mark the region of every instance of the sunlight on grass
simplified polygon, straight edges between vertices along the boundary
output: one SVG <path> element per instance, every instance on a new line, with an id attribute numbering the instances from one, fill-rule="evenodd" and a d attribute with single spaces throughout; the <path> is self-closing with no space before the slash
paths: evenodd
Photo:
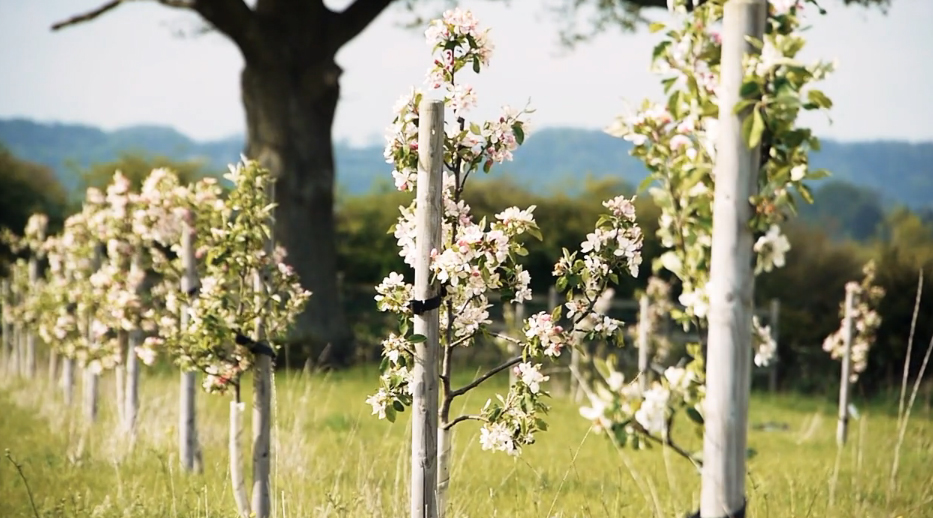
<path id="1" fill-rule="evenodd" d="M 199 432 L 204 448 L 205 471 L 200 475 L 185 475 L 178 466 L 176 438 L 177 376 L 151 375 L 142 380 L 140 432 L 133 446 L 119 435 L 112 400 L 113 380 L 102 380 L 101 420 L 87 431 L 78 412 L 66 409 L 51 389 L 2 380 L 0 386 L 0 443 L 22 467 L 41 517 L 231 517 L 235 515 L 226 461 L 227 398 L 199 395 Z M 933 517 L 933 424 L 928 411 L 916 411 L 905 440 L 897 489 L 888 495 L 896 419 L 883 408 L 864 408 L 861 421 L 853 421 L 849 443 L 839 456 L 836 477 L 835 408 L 829 403 L 796 397 L 753 395 L 749 446 L 758 452 L 750 461 L 747 482 L 751 517 Z M 556 396 L 548 421 L 552 427 L 519 459 L 479 450 L 477 424 L 469 422 L 455 428 L 450 517 L 680 517 L 696 508 L 700 479 L 691 464 L 669 451 L 618 451 L 603 437 L 588 432 L 588 425 L 568 400 Z M 407 415 L 394 424 L 376 420 L 363 400 L 377 386 L 375 369 L 363 368 L 345 372 L 304 377 L 277 374 L 277 413 L 273 431 L 275 517 L 400 517 L 408 514 L 407 492 L 410 457 Z M 24 482 L 8 458 L 0 468 L 0 517 L 35 517 Z M 496 387 L 486 387 L 454 404 L 457 411 L 476 411 Z M 679 438 L 688 448 L 699 449 L 702 441 L 683 432 Z"/>

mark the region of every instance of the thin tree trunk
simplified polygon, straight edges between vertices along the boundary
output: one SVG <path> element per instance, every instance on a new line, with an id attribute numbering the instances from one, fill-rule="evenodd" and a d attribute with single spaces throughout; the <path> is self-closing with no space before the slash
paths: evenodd
<path id="1" fill-rule="evenodd" d="M 35 322 L 29 322 L 29 329 L 26 330 L 25 335 L 26 350 L 25 355 L 25 374 L 28 379 L 32 379 L 35 377 L 37 368 L 37 332 Z M 38 261 L 36 257 L 31 257 L 28 262 L 28 278 L 30 290 L 35 290 L 39 280 Z"/>
<path id="2" fill-rule="evenodd" d="M 643 393 L 648 389 L 650 381 L 650 371 L 649 367 L 650 349 L 650 301 L 647 294 L 641 296 L 639 303 L 640 307 L 638 325 L 638 355 L 639 387 Z"/>
<path id="3" fill-rule="evenodd" d="M 88 423 L 96 421 L 98 414 L 99 377 L 99 375 L 86 367 L 84 369 L 84 379 L 83 390 L 84 402 L 83 400 L 84 415 Z"/>
<path id="4" fill-rule="evenodd" d="M 13 328 L 10 315 L 12 307 L 12 293 L 10 280 L 5 278 L 0 280 L 0 303 L 2 303 L 2 314 L 0 314 L 0 333 L 2 333 L 2 345 L 3 362 L 1 368 L 11 372 L 14 359 L 13 344 Z"/>
<path id="5" fill-rule="evenodd" d="M 196 375 L 195 371 L 181 372 L 180 381 L 179 412 L 179 432 L 178 439 L 182 468 L 186 471 L 202 472 L 203 466 L 200 449 L 198 442 L 196 419 Z M 196 214 L 188 213 L 185 218 L 182 235 L 182 260 L 185 273 L 181 280 L 181 290 L 192 297 L 196 296 L 198 283 L 194 242 L 194 234 L 193 219 Z M 182 330 L 187 329 L 189 317 L 187 305 L 181 307 L 180 326 Z"/>
<path id="6" fill-rule="evenodd" d="M 452 430 L 439 426 L 438 431 L 437 446 L 438 454 L 437 475 L 438 479 L 437 486 L 437 500 L 438 518 L 445 518 L 449 504 L 450 466 L 450 461 L 452 446 L 451 442 L 452 438 Z"/>
<path id="7" fill-rule="evenodd" d="M 125 420 L 125 431 L 131 436 L 135 436 L 139 407 L 139 386 L 140 364 L 138 356 L 136 352 L 136 347 L 141 344 L 141 338 L 142 332 L 138 329 L 130 332 L 128 339 L 129 342 L 126 353 L 126 389 L 124 394 L 125 402 L 124 418 Z"/>
<path id="8" fill-rule="evenodd" d="M 122 430 L 126 431 L 126 418 L 125 414 L 126 406 L 126 396 L 125 392 L 126 386 L 126 363 L 128 344 L 128 337 L 127 332 L 121 330 L 116 334 L 118 335 L 119 357 L 121 362 L 114 367 L 115 391 L 116 400 L 117 418 L 119 425 Z"/>
<path id="9" fill-rule="evenodd" d="M 353 337 L 342 305 L 333 303 L 333 294 L 337 293 L 337 260 L 334 210 L 334 164 L 331 131 L 339 93 L 338 79 L 340 71 L 332 58 L 321 57 L 318 49 L 307 60 L 291 67 L 286 64 L 295 56 L 281 56 L 277 59 L 248 59 L 241 77 L 242 95 L 247 117 L 248 141 L 246 154 L 270 170 L 277 179 L 275 232 L 277 242 L 287 250 L 287 260 L 294 267 L 303 287 L 317 295 L 310 298 L 305 309 L 295 322 L 296 339 L 310 346 L 310 357 L 319 357 L 324 348 L 329 346 L 327 360 L 338 365 L 348 365 L 353 359 Z"/>
<path id="10" fill-rule="evenodd" d="M 251 513 L 250 506 L 243 469 L 242 435 L 243 431 L 243 417 L 244 407 L 241 402 L 235 400 L 230 402 L 229 440 L 228 447 L 231 480 L 234 497 L 240 518 L 249 518 Z"/>
<path id="11" fill-rule="evenodd" d="M 75 381 L 74 376 L 76 363 L 74 358 L 65 358 L 63 363 L 62 382 L 62 387 L 65 404 L 68 406 L 72 405 L 74 401 L 74 391 Z"/>
<path id="12" fill-rule="evenodd" d="M 58 380 L 58 355 L 50 346 L 49 351 L 49 360 L 48 369 L 49 381 L 52 386 L 54 386 Z"/>

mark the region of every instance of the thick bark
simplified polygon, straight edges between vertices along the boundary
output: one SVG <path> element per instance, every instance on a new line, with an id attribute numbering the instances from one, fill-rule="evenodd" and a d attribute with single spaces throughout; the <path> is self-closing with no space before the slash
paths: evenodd
<path id="1" fill-rule="evenodd" d="M 249 54 L 242 75 L 242 94 L 247 116 L 248 136 L 247 155 L 271 170 L 277 179 L 275 241 L 288 251 L 287 262 L 294 267 L 304 288 L 313 292 L 306 309 L 296 323 L 295 342 L 311 346 L 310 353 L 316 356 L 329 344 L 331 363 L 344 364 L 352 359 L 353 339 L 343 307 L 337 302 L 337 270 L 334 215 L 334 165 L 331 130 L 339 93 L 338 78 L 340 71 L 332 57 L 322 57 L 320 50 L 312 49 L 305 55 L 295 57 L 293 49 L 250 59 Z"/>

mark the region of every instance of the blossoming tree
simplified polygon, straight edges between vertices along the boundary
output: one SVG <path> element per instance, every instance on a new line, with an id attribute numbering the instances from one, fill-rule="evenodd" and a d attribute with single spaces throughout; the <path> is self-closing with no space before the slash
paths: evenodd
<path id="1" fill-rule="evenodd" d="M 489 332 L 489 309 L 494 302 L 519 303 L 531 299 L 530 277 L 519 261 L 527 253 L 522 243 L 526 237 L 542 238 L 533 216 L 534 207 L 505 209 L 491 221 L 476 221 L 462 197 L 468 178 L 512 157 L 512 152 L 523 142 L 527 128 L 522 116 L 529 112 L 505 108 L 501 118 L 481 124 L 467 122 L 463 115 L 477 103 L 474 88 L 457 80 L 465 66 L 478 73 L 488 64 L 492 49 L 488 36 L 469 11 L 456 10 L 445 12 L 443 19 L 432 21 L 425 36 L 436 57 L 427 77 L 430 90 L 438 90 L 458 122 L 447 127 L 444 138 L 442 246 L 430 254 L 430 269 L 445 295 L 440 306 L 440 399 L 437 438 L 438 461 L 437 498 L 439 515 L 443 515 L 447 504 L 452 427 L 469 419 L 482 423 L 480 438 L 482 449 L 518 455 L 547 427 L 542 417 L 547 411 L 541 361 L 558 357 L 571 340 L 578 325 L 591 314 L 599 295 L 622 274 L 638 274 L 642 237 L 631 200 L 619 196 L 603 204 L 610 211 L 597 222 L 596 229 L 578 253 L 565 250 L 554 270 L 557 288 L 566 292 L 568 304 L 549 314 L 543 311 L 524 319 L 521 338 L 499 336 L 514 343 L 521 354 L 484 373 L 463 387 L 453 387 L 453 350 L 471 345 Z M 378 309 L 398 314 L 399 329 L 384 340 L 380 389 L 367 400 L 376 416 L 391 420 L 412 403 L 412 373 L 415 345 L 426 338 L 411 332 L 413 287 L 402 274 L 393 272 L 376 288 Z M 387 161 L 395 165 L 393 176 L 398 190 L 409 191 L 416 189 L 419 151 L 417 138 L 424 92 L 414 89 L 397 103 L 385 153 Z M 450 415 L 453 401 L 506 369 L 513 369 L 516 375 L 508 393 L 488 401 L 476 414 Z M 406 263 L 413 267 L 417 261 L 415 202 L 403 208 L 394 232 Z M 617 321 L 602 317 L 587 334 L 592 337 L 612 335 L 618 329 Z M 563 316 L 571 323 L 566 327 L 558 324 Z"/>
<path id="2" fill-rule="evenodd" d="M 654 31 L 666 30 L 664 39 L 653 50 L 652 69 L 661 76 L 667 99 L 665 103 L 644 102 L 636 113 L 619 119 L 606 131 L 634 143 L 633 155 L 644 162 L 650 173 L 643 184 L 661 210 L 658 235 L 667 251 L 654 262 L 652 270 L 668 269 L 680 282 L 682 311 L 672 308 L 671 315 L 688 329 L 691 325 L 703 334 L 708 329 L 713 206 L 721 89 L 719 73 L 723 42 L 716 28 L 723 18 L 724 0 L 710 0 L 688 11 L 684 0 L 670 2 L 676 21 L 669 27 L 659 23 L 651 26 Z M 755 275 L 783 266 L 789 243 L 780 232 L 780 223 L 796 212 L 795 190 L 805 201 L 813 201 L 805 181 L 821 178 L 827 173 L 808 169 L 808 151 L 819 149 L 819 142 L 810 129 L 796 125 L 799 111 L 829 109 L 832 101 L 810 85 L 830 74 L 834 65 L 821 61 L 806 65 L 796 56 L 806 43 L 802 35 L 803 2 L 782 0 L 771 3 L 760 55 L 746 55 L 738 105 L 727 107 L 737 113 L 749 112 L 741 131 L 748 147 L 761 147 L 760 166 L 752 193 L 750 227 L 759 236 L 753 246 L 756 257 Z M 675 444 L 671 432 L 675 416 L 682 412 L 701 430 L 704 423 L 704 400 L 706 395 L 704 343 L 688 344 L 689 361 L 683 368 L 669 367 L 663 378 L 644 392 L 612 369 L 604 369 L 603 383 L 591 389 L 591 403 L 580 412 L 619 444 L 638 447 L 651 442 L 666 444 L 699 465 L 700 459 Z M 758 364 L 765 364 L 774 351 L 767 329 L 755 323 Z"/>
<path id="3" fill-rule="evenodd" d="M 211 393 L 232 393 L 229 442 L 231 477 L 238 512 L 242 516 L 268 517 L 271 511 L 271 362 L 295 317 L 300 313 L 310 294 L 299 286 L 296 274 L 285 262 L 284 248 L 272 246 L 271 224 L 274 205 L 271 201 L 272 181 L 269 172 L 254 161 L 244 160 L 224 176 L 235 185 L 213 216 L 205 205 L 184 207 L 187 212 L 199 209 L 197 221 L 210 231 L 199 232 L 196 247 L 200 252 L 203 268 L 199 289 L 190 293 L 177 293 L 178 304 L 186 308 L 185 328 L 168 326 L 164 338 L 167 347 L 175 349 L 183 368 L 199 370 L 205 374 L 204 388 Z M 253 489 L 250 503 L 241 466 L 242 414 L 245 408 L 241 395 L 242 375 L 248 371 L 253 372 Z M 204 201 L 203 195 L 191 197 L 191 201 Z"/>

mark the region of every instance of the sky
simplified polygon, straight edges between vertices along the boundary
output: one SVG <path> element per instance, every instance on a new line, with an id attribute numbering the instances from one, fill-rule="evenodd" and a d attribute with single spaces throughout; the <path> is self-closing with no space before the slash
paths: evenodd
<path id="1" fill-rule="evenodd" d="M 94 21 L 52 33 L 50 24 L 96 6 L 104 0 L 0 0 L 0 118 L 24 117 L 40 121 L 90 124 L 109 130 L 140 124 L 168 125 L 197 140 L 218 139 L 246 131 L 239 90 L 239 76 L 243 61 L 234 45 L 219 34 L 190 35 L 199 26 L 197 15 L 144 1 L 129 2 Z M 468 79 L 481 97 L 476 118 L 492 118 L 503 104 L 520 107 L 529 102 L 536 111 L 531 118 L 533 127 L 601 128 L 644 98 L 662 99 L 658 78 L 648 71 L 651 49 L 661 36 L 643 29 L 631 35 L 614 30 L 570 52 L 559 46 L 558 21 L 545 7 L 556 0 L 512 0 L 510 4 L 477 0 L 459 4 L 474 11 L 483 27 L 489 27 L 496 48 L 489 68 L 481 76 Z M 805 60 L 838 59 L 839 70 L 820 86 L 836 102 L 830 116 L 810 114 L 804 120 L 822 137 L 846 141 L 886 139 L 933 141 L 933 98 L 928 87 L 933 83 L 933 0 L 894 0 L 886 16 L 877 9 L 843 7 L 840 0 L 821 0 L 829 15 L 811 14 Z M 431 58 L 422 31 L 399 27 L 412 16 L 394 5 L 338 53 L 342 90 L 334 127 L 335 138 L 356 145 L 381 143 L 395 100 L 412 86 L 422 86 Z M 649 16 L 662 22 L 669 17 L 664 10 L 650 10 Z M 326 3 L 337 10 L 349 0 L 331 0 Z"/>

